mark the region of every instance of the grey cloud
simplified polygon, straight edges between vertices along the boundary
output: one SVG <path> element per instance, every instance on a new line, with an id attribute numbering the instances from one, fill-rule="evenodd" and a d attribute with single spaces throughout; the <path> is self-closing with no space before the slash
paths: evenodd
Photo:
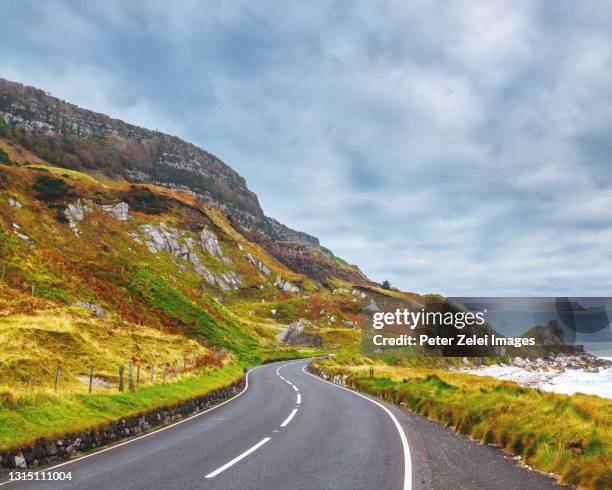
<path id="1" fill-rule="evenodd" d="M 450 294 L 609 294 L 612 287 L 611 234 L 612 175 L 609 130 L 612 125 L 612 32 L 612 6 L 600 2 L 532 1 L 433 2 L 413 1 L 280 3 L 269 1 L 237 2 L 69 2 L 4 2 L 0 13 L 7 21 L 1 33 L 0 76 L 34 85 L 79 104 L 132 122 L 179 135 L 212 151 L 244 175 L 268 214 L 296 228 L 318 235 L 323 243 L 379 281 L 387 277 L 403 289 Z"/>

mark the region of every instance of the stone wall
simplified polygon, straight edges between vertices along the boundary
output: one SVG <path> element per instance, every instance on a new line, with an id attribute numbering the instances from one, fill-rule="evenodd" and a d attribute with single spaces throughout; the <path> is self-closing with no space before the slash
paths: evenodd
<path id="1" fill-rule="evenodd" d="M 0 468 L 24 468 L 48 464 L 72 457 L 79 452 L 86 451 L 101 447 L 125 438 L 139 434 L 155 426 L 168 424 L 172 421 L 200 412 L 231 398 L 241 392 L 245 384 L 244 375 L 240 380 L 226 387 L 215 390 L 203 396 L 195 398 L 172 407 L 159 408 L 147 413 L 123 418 L 96 429 L 91 428 L 76 434 L 68 434 L 59 439 L 40 439 L 31 445 L 18 448 L 12 451 L 0 453 Z"/>

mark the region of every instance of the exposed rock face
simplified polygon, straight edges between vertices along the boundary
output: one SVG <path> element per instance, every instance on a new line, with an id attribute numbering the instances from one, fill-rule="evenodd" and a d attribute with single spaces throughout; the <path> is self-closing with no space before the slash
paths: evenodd
<path id="1" fill-rule="evenodd" d="M 176 257 L 192 264 L 194 271 L 204 278 L 211 285 L 217 285 L 224 290 L 238 289 L 242 279 L 234 272 L 229 270 L 215 274 L 204 266 L 197 252 L 198 248 L 205 250 L 212 255 L 218 257 L 221 252 L 221 257 L 226 259 L 218 245 L 216 237 L 211 231 L 204 234 L 207 240 L 197 241 L 187 236 L 185 232 L 168 226 L 164 222 L 157 224 L 144 224 L 140 226 L 139 233 L 130 234 L 136 241 L 145 245 L 151 253 L 168 252 Z"/>
<path id="2" fill-rule="evenodd" d="M 248 253 L 244 255 L 248 262 L 257 267 L 260 272 L 267 276 L 271 274 L 271 272 L 268 267 L 267 267 L 260 261 L 259 261 L 253 257 L 250 253 Z"/>
<path id="3" fill-rule="evenodd" d="M 281 277 L 282 276 L 277 276 L 275 281 L 274 286 L 281 290 L 285 292 L 297 293 L 299 292 L 299 288 L 288 281 L 284 281 Z"/>
<path id="4" fill-rule="evenodd" d="M 82 222 L 87 214 L 92 213 L 96 207 L 115 218 L 120 221 L 127 221 L 129 218 L 129 205 L 123 201 L 113 205 L 98 205 L 88 200 L 79 200 L 66 206 L 64 213 L 69 222 L 69 226 L 78 237 L 81 233 L 78 227 L 77 223 Z"/>
<path id="5" fill-rule="evenodd" d="M 239 277 L 235 272 L 229 270 L 218 274 L 222 277 L 220 279 L 217 275 L 216 280 L 220 287 L 225 290 L 238 289 L 239 285 L 240 285 L 241 281 Z"/>
<path id="6" fill-rule="evenodd" d="M 81 233 L 78 227 L 77 223 L 82 222 L 86 213 L 91 213 L 93 209 L 90 202 L 78 200 L 74 203 L 68 204 L 64 212 L 65 215 L 68 220 L 70 228 L 71 228 L 75 235 L 79 236 Z"/>
<path id="7" fill-rule="evenodd" d="M 318 239 L 305 233 L 293 230 L 271 218 L 265 216 L 260 206 L 256 194 L 248 189 L 245 179 L 214 155 L 176 137 L 132 125 L 105 115 L 86 110 L 51 96 L 39 89 L 0 79 L 0 114 L 8 124 L 9 129 L 28 133 L 29 137 L 24 143 L 34 154 L 42 148 L 61 147 L 68 144 L 70 138 L 79 137 L 79 145 L 69 145 L 79 161 L 87 157 L 92 168 L 110 170 L 108 158 L 113 158 L 112 165 L 118 176 L 132 182 L 148 182 L 172 188 L 190 189 L 206 202 L 224 210 L 245 228 L 259 230 L 276 239 L 292 241 L 309 247 L 320 248 Z M 97 149 L 100 143 L 115 151 L 100 153 Z M 68 165 L 58 156 L 52 163 L 62 166 Z M 50 152 L 38 156 L 49 158 Z"/>
<path id="8" fill-rule="evenodd" d="M 313 333 L 305 333 L 306 328 L 312 328 L 312 325 L 305 319 L 302 318 L 291 323 L 287 328 L 282 337 L 282 341 L 291 345 L 303 345 L 322 346 L 322 337 Z"/>
<path id="9" fill-rule="evenodd" d="M 216 257 L 220 260 L 228 265 L 232 263 L 230 259 L 224 255 L 222 250 L 218 242 L 217 236 L 211 231 L 204 229 L 200 232 L 200 237 L 204 248 L 211 256 Z"/>
<path id="10" fill-rule="evenodd" d="M 380 309 L 376 303 L 373 299 L 371 299 L 369 304 L 365 307 L 363 308 L 363 312 L 370 314 L 373 314 L 380 311 Z"/>
<path id="11" fill-rule="evenodd" d="M 17 209 L 18 209 L 22 208 L 22 204 L 18 201 L 16 199 L 10 198 L 8 200 L 10 207 Z"/>
<path id="12" fill-rule="evenodd" d="M 120 202 L 114 205 L 101 205 L 100 208 L 103 211 L 109 214 L 119 221 L 127 221 L 129 218 L 129 205 L 124 202 Z"/>
<path id="13" fill-rule="evenodd" d="M 612 361 L 589 354 L 584 352 L 576 354 L 572 353 L 568 354 L 560 352 L 556 354 L 552 353 L 547 357 L 529 358 L 515 357 L 508 362 L 509 365 L 531 371 L 547 371 L 551 370 L 564 372 L 567 369 L 582 369 L 588 372 L 598 372 L 600 368 L 608 368 L 612 367 Z"/>
<path id="14" fill-rule="evenodd" d="M 13 223 L 13 230 L 16 236 L 22 240 L 30 244 L 31 245 L 33 245 L 33 242 L 31 238 L 24 233 L 23 233 L 19 224 Z"/>
<path id="15" fill-rule="evenodd" d="M 103 319 L 107 318 L 107 314 L 104 309 L 97 305 L 84 301 L 79 301 L 74 304 L 77 306 L 83 307 L 88 309 L 92 311 L 96 314 L 96 316 Z"/>
<path id="16" fill-rule="evenodd" d="M 324 283 L 329 279 L 334 277 L 358 284 L 367 283 L 367 279 L 357 267 L 342 266 L 332 255 L 326 255 L 320 251 L 298 243 L 276 240 L 265 234 L 257 231 L 242 229 L 243 234 L 250 240 L 263 246 L 269 253 L 286 266 L 295 271 L 304 274 L 320 283 Z"/>

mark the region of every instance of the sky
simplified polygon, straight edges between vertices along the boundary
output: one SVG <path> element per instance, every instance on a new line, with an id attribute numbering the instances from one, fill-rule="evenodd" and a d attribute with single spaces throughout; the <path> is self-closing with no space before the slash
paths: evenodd
<path id="1" fill-rule="evenodd" d="M 0 77 L 39 87 L 65 100 L 133 123 L 182 137 L 217 155 L 246 178 L 267 214 L 292 227 L 318 236 L 323 244 L 379 282 L 386 279 L 403 290 L 458 295 L 603 295 L 612 292 L 612 3 L 589 1 L 308 1 L 96 1 L 9 1 L 0 2 Z"/>

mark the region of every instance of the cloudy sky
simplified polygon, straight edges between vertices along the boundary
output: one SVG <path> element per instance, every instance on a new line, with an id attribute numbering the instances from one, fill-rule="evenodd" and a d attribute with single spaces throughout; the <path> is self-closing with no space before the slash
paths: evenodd
<path id="1" fill-rule="evenodd" d="M 176 134 L 216 154 L 244 176 L 269 216 L 319 237 L 321 242 L 380 282 L 386 278 L 401 289 L 454 295 L 611 295 L 612 289 L 612 3 L 583 1 L 441 1 L 285 2 L 250 0 L 242 2 L 165 1 L 31 2 L 14 0 L 0 3 L 0 77 L 40 87 L 65 100 L 144 126 Z"/>

